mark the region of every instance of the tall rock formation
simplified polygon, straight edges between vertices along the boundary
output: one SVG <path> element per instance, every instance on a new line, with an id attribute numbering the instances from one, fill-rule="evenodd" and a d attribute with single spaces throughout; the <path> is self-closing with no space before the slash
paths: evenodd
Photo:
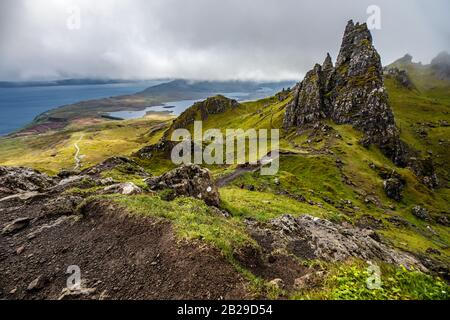
<path id="1" fill-rule="evenodd" d="M 294 126 L 298 127 L 307 124 L 315 123 L 327 117 L 327 113 L 324 107 L 323 98 L 323 84 L 322 82 L 323 78 L 322 68 L 320 65 L 316 64 L 313 70 L 309 71 L 306 75 L 304 80 L 296 89 L 294 100 L 287 108 L 285 119 L 285 126 L 290 127 Z M 297 106 L 302 106 L 302 108 L 298 108 Z"/>
<path id="2" fill-rule="evenodd" d="M 331 56 L 327 56 L 322 66 L 317 65 L 308 73 L 303 81 L 296 86 L 294 99 L 287 107 L 284 122 L 285 129 L 304 127 L 318 122 L 324 119 L 330 119 L 339 124 L 350 124 L 365 134 L 361 142 L 364 146 L 375 145 L 398 166 L 404 167 L 409 165 L 410 158 L 416 156 L 408 146 L 399 139 L 399 131 L 394 120 L 394 116 L 389 104 L 388 97 L 383 81 L 383 70 L 380 57 L 373 45 L 371 34 L 366 25 L 348 21 L 335 67 L 333 67 Z"/>

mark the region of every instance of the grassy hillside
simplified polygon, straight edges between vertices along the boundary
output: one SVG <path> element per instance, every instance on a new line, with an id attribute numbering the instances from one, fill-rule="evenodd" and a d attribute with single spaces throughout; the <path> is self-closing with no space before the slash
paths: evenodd
<path id="1" fill-rule="evenodd" d="M 450 127 L 450 81 L 438 80 L 433 76 L 433 72 L 429 66 L 425 66 L 418 64 L 411 63 L 409 64 L 393 64 L 399 68 L 407 71 L 417 89 L 413 90 L 409 90 L 399 86 L 394 79 L 387 79 L 385 83 L 388 90 L 396 121 L 401 130 L 401 138 L 416 149 L 421 151 L 423 156 L 431 156 L 436 165 L 437 171 L 444 185 L 449 186 L 450 168 L 450 151 L 449 147 Z"/>
<path id="2" fill-rule="evenodd" d="M 244 224 L 245 218 L 263 222 L 284 214 L 299 215 L 307 214 L 337 222 L 359 225 L 375 220 L 380 224 L 379 235 L 395 247 L 420 255 L 433 248 L 432 257 L 447 265 L 450 263 L 450 233 L 448 227 L 420 220 L 411 213 L 412 208 L 417 205 L 427 208 L 432 216 L 449 215 L 450 192 L 448 178 L 450 173 L 449 128 L 445 123 L 450 123 L 450 85 L 433 79 L 426 82 L 427 71 L 418 67 L 411 69 L 410 75 L 418 90 L 403 89 L 392 79 L 385 81 L 402 139 L 421 152 L 423 156 L 431 155 L 435 163 L 442 187 L 431 191 L 419 181 L 409 169 L 396 168 L 376 147 L 367 149 L 358 144 L 363 134 L 349 126 L 330 123 L 316 130 L 311 129 L 298 134 L 281 130 L 280 172 L 275 176 L 264 177 L 255 172 L 245 172 L 220 188 L 221 207 L 233 216 L 229 219 L 216 216 L 201 201 L 183 198 L 172 202 L 163 201 L 162 197 L 138 196 L 130 197 L 114 196 L 109 198 L 135 213 L 166 218 L 173 222 L 181 238 L 202 240 L 218 248 L 240 272 L 253 282 L 256 291 L 269 297 L 340 299 L 372 298 L 377 299 L 403 299 L 446 298 L 446 285 L 441 281 L 417 272 L 383 265 L 383 271 L 389 279 L 383 292 L 371 292 L 365 289 L 364 277 L 365 267 L 363 261 L 352 261 L 342 264 L 324 264 L 320 267 L 328 273 L 322 288 L 288 293 L 271 288 L 267 282 L 257 277 L 238 263 L 232 254 L 237 248 L 246 245 L 258 246 L 246 234 Z M 0 165 L 32 167 L 54 174 L 61 169 L 69 169 L 74 166 L 75 144 L 81 149 L 83 169 L 114 155 L 129 155 L 144 146 L 157 143 L 172 120 L 167 118 L 147 118 L 139 120 L 127 121 L 78 122 L 61 131 L 32 136 L 0 139 Z M 281 127 L 285 108 L 292 96 L 280 101 L 276 96 L 257 101 L 243 103 L 237 108 L 229 108 L 223 113 L 211 115 L 203 122 L 204 131 L 212 128 L 227 129 L 268 129 Z M 401 202 L 394 202 L 385 195 L 379 170 L 395 170 L 407 181 Z M 149 160 L 135 159 L 151 174 L 158 175 L 174 167 L 168 158 L 159 153 Z M 215 178 L 221 178 L 236 170 L 235 166 L 209 166 Z M 121 182 L 134 179 L 123 173 L 109 172 L 115 178 L 119 173 Z"/>
<path id="3" fill-rule="evenodd" d="M 163 133 L 164 125 L 171 117 L 163 116 L 151 116 L 143 119 L 124 121 L 100 121 L 84 120 L 78 121 L 60 131 L 51 131 L 43 134 L 0 138 L 0 164 L 7 166 L 24 166 L 34 168 L 50 174 L 55 174 L 64 169 L 73 169 L 75 165 L 76 143 L 80 149 L 81 163 L 81 169 L 94 165 L 114 155 L 129 155 L 146 145 L 157 142 Z"/>

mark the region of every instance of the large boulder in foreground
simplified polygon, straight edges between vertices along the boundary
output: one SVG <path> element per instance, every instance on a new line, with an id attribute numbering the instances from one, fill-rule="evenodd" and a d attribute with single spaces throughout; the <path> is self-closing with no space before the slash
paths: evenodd
<path id="1" fill-rule="evenodd" d="M 173 191 L 175 197 L 180 196 L 188 196 L 204 200 L 206 204 L 213 206 L 219 206 L 220 198 L 218 190 L 212 178 L 209 170 L 196 165 L 183 165 L 175 169 L 160 176 L 146 179 L 146 182 L 149 186 L 151 190 L 162 190 L 169 189 Z"/>
<path id="2" fill-rule="evenodd" d="M 309 260 L 316 259 L 332 262 L 337 261 L 344 261 L 352 257 L 367 260 L 382 261 L 393 264 L 417 268 L 425 271 L 426 269 L 419 261 L 412 256 L 406 253 L 398 251 L 380 242 L 378 235 L 372 230 L 340 225 L 321 219 L 306 215 L 296 218 L 290 215 L 284 215 L 265 224 L 250 221 L 248 227 L 253 237 L 270 251 L 285 250 L 294 255 L 300 258 Z"/>

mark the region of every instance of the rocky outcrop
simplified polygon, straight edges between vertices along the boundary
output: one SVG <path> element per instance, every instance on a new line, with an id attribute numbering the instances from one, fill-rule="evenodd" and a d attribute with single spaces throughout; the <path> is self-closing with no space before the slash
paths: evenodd
<path id="1" fill-rule="evenodd" d="M 83 199 L 82 197 L 70 195 L 61 195 L 53 199 L 48 200 L 46 204 L 44 205 L 43 210 L 46 216 L 68 216 L 74 214 L 78 206 L 82 203 Z"/>
<path id="2" fill-rule="evenodd" d="M 31 219 L 27 217 L 22 217 L 24 218 L 19 218 L 13 221 L 5 226 L 2 231 L 2 235 L 8 235 L 13 234 L 27 227 L 29 224 L 31 220 Z"/>
<path id="3" fill-rule="evenodd" d="M 402 200 L 402 192 L 406 185 L 406 180 L 398 173 L 394 170 L 389 169 L 384 167 L 378 167 L 371 163 L 370 167 L 376 171 L 379 176 L 383 179 L 383 188 L 387 196 L 391 199 L 398 201 Z"/>
<path id="4" fill-rule="evenodd" d="M 304 81 L 300 83 L 296 90 L 293 102 L 287 106 L 284 122 L 284 126 L 287 128 L 294 126 L 299 127 L 306 124 L 316 123 L 321 120 L 325 119 L 327 115 L 324 108 L 323 99 L 323 77 L 322 68 L 320 65 L 316 64 L 313 70 L 309 71 L 306 75 Z M 298 108 L 299 105 L 303 107 Z"/>
<path id="5" fill-rule="evenodd" d="M 272 251 L 285 250 L 298 257 L 304 259 L 317 259 L 330 262 L 339 261 L 344 261 L 350 258 L 354 257 L 366 260 L 377 260 L 408 267 L 413 267 L 425 270 L 424 266 L 416 259 L 412 256 L 406 253 L 398 251 L 380 242 L 378 235 L 374 231 L 367 229 L 362 229 L 335 224 L 329 221 L 306 215 L 296 218 L 290 215 L 285 215 L 271 221 L 267 224 L 250 221 L 248 227 L 251 233 L 257 241 L 262 240 L 262 246 L 270 246 Z"/>
<path id="6" fill-rule="evenodd" d="M 170 140 L 170 135 L 174 130 L 182 128 L 187 128 L 196 121 L 203 121 L 207 120 L 210 115 L 219 114 L 224 112 L 230 109 L 236 108 L 240 105 L 236 100 L 229 99 L 221 95 L 216 95 L 218 96 L 211 97 L 203 101 L 195 103 L 194 105 L 184 111 L 180 116 L 176 118 L 171 126 L 164 136 L 162 140 Z"/>
<path id="7" fill-rule="evenodd" d="M 174 197 L 183 196 L 193 197 L 204 200 L 206 204 L 213 206 L 218 206 L 220 202 L 219 192 L 214 182 L 208 169 L 204 169 L 197 165 L 183 165 L 159 177 L 152 177 L 145 180 L 151 190 L 172 190 Z"/>
<path id="8" fill-rule="evenodd" d="M 219 114 L 231 109 L 237 108 L 240 104 L 235 100 L 227 98 L 221 95 L 216 95 L 218 96 L 211 97 L 203 101 L 196 103 L 186 110 L 179 116 L 175 119 L 158 143 L 144 147 L 135 153 L 134 156 L 144 159 L 149 159 L 153 157 L 157 154 L 161 155 L 166 158 L 170 157 L 172 149 L 180 142 L 175 141 L 171 141 L 171 136 L 174 131 L 178 129 L 187 129 L 197 121 L 204 121 L 208 119 L 210 115 Z M 287 90 L 282 93 L 286 98 L 290 94 L 290 90 Z M 192 152 L 194 149 L 194 144 L 192 141 Z"/>
<path id="9" fill-rule="evenodd" d="M 433 163 L 432 158 L 420 159 L 415 156 L 408 158 L 408 165 L 421 181 L 430 188 L 433 188 L 439 184 L 439 180 L 435 172 Z"/>
<path id="10" fill-rule="evenodd" d="M 383 187 L 386 194 L 389 198 L 394 200 L 399 201 L 402 199 L 402 193 L 405 185 L 404 182 L 397 177 L 392 177 L 382 182 L 383 183 Z"/>
<path id="11" fill-rule="evenodd" d="M 417 88 L 415 86 L 414 84 L 410 78 L 408 73 L 404 70 L 401 70 L 395 67 L 385 67 L 383 71 L 385 79 L 391 79 L 395 80 L 397 84 L 401 87 L 409 90 L 413 90 Z"/>
<path id="12" fill-rule="evenodd" d="M 322 65 L 316 65 L 296 87 L 293 101 L 287 106 L 284 121 L 284 126 L 286 130 L 293 128 L 306 128 L 310 125 L 312 126 L 325 119 L 331 119 L 337 124 L 349 124 L 365 134 L 360 143 L 367 147 L 373 144 L 380 148 L 383 153 L 397 165 L 403 167 L 410 166 L 415 168 L 416 153 L 399 139 L 399 131 L 394 120 L 394 116 L 389 104 L 388 97 L 383 80 L 383 71 L 380 57 L 372 43 L 372 36 L 366 24 L 355 24 L 350 20 L 345 31 L 340 51 L 334 68 L 329 54 Z M 420 170 L 416 170 L 416 174 L 420 175 Z"/>
<path id="13" fill-rule="evenodd" d="M 27 168 L 9 167 L 0 167 L 0 197 L 23 192 L 35 191 L 37 192 L 43 191 L 54 185 L 55 182 L 54 179 L 45 174 L 43 174 L 35 170 Z"/>

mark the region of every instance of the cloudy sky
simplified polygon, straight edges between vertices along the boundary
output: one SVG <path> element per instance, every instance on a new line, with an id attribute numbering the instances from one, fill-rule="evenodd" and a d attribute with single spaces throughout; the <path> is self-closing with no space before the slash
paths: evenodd
<path id="1" fill-rule="evenodd" d="M 368 19 L 367 9 L 369 5 L 377 5 L 381 10 L 381 29 L 373 31 L 376 46 L 381 53 L 384 63 L 389 63 L 409 52 L 416 60 L 426 63 L 439 52 L 445 50 L 450 51 L 450 0 L 370 0 L 309 1 L 297 0 L 86 0 L 0 0 L 0 80 L 29 80 L 80 77 L 126 78 L 254 79 L 261 80 L 298 79 L 316 62 L 322 62 L 327 51 L 336 57 L 347 20 L 352 19 L 364 22 Z"/>

